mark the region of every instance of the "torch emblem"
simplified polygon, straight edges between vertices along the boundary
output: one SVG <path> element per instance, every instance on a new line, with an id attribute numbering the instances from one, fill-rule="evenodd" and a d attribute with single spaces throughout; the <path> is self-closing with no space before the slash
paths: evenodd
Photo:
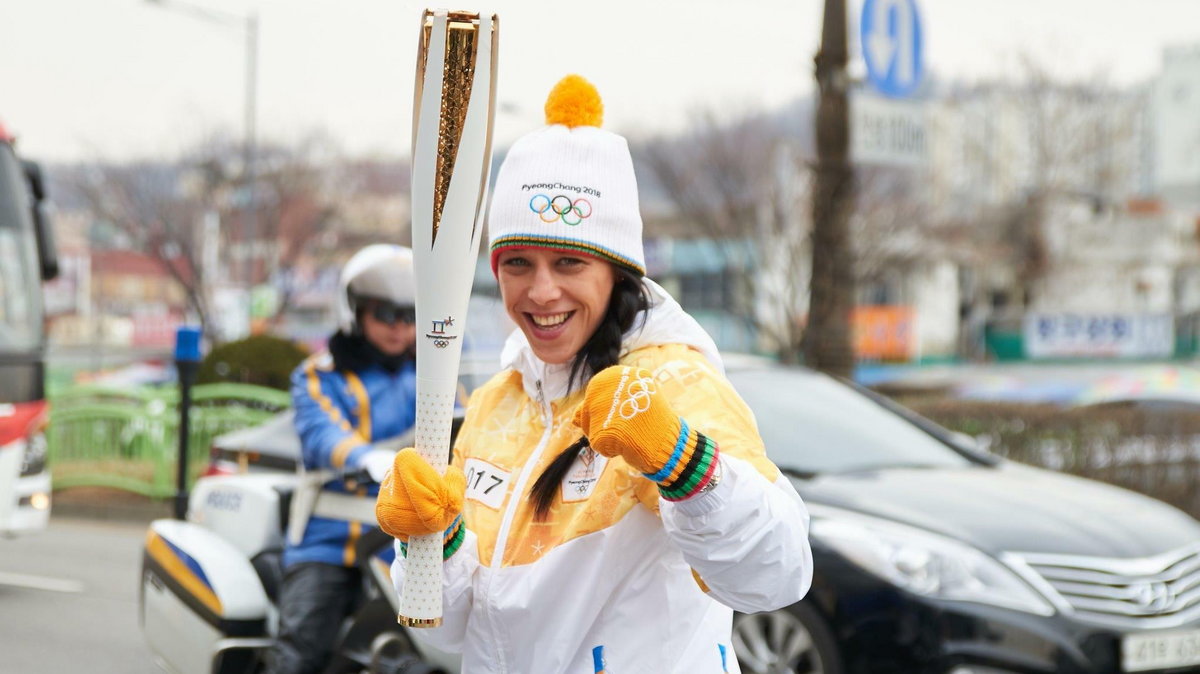
<path id="1" fill-rule="evenodd" d="M 434 345 L 438 348 L 445 348 L 449 345 L 450 341 L 457 338 L 457 335 L 448 334 L 445 329 L 454 325 L 454 320 L 452 316 L 447 316 L 445 319 L 432 321 L 432 330 L 425 336 L 432 340 Z"/>

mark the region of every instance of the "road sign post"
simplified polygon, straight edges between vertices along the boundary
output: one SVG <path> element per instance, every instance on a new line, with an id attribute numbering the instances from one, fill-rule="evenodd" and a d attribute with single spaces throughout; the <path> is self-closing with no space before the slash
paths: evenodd
<path id="1" fill-rule="evenodd" d="M 853 92 L 850 100 L 851 110 L 851 158 L 857 164 L 866 164 L 911 167 L 920 167 L 928 161 L 928 143 L 926 106 L 919 101 L 899 100 L 880 97 L 867 89 Z"/>
<path id="2" fill-rule="evenodd" d="M 905 98 L 911 96 L 918 88 L 924 71 L 922 29 L 916 0 L 865 0 L 860 21 L 862 53 L 867 67 L 867 79 L 879 93 L 892 98 Z"/>
<path id="3" fill-rule="evenodd" d="M 924 103 L 912 98 L 920 87 L 924 71 L 923 33 L 916 0 L 865 0 L 860 19 L 860 41 L 869 87 L 856 90 L 851 98 L 851 157 L 855 163 L 910 167 L 922 166 L 928 159 L 928 136 Z"/>

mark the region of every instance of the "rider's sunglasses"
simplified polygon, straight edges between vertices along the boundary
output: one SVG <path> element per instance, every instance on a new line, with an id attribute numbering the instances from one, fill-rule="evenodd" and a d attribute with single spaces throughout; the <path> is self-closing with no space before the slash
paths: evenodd
<path id="1" fill-rule="evenodd" d="M 415 324 L 415 306 L 401 306 L 388 302 L 373 300 L 366 309 L 374 319 L 387 325 L 392 326 L 398 323 Z"/>

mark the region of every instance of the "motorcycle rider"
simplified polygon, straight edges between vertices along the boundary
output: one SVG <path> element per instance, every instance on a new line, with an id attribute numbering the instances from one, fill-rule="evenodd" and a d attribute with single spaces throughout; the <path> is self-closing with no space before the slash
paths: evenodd
<path id="1" fill-rule="evenodd" d="M 371 444 L 406 432 L 415 422 L 415 298 L 412 250 L 397 245 L 377 244 L 365 247 L 348 260 L 341 273 L 337 300 L 339 328 L 329 339 L 328 348 L 307 358 L 291 375 L 296 430 L 300 438 L 305 469 L 345 471 L 365 469 L 377 485 L 392 466 L 394 451 L 375 447 Z M 312 516 L 298 545 L 289 541 L 284 553 L 284 579 L 279 601 L 280 621 L 278 638 L 267 659 L 267 671 L 276 674 L 316 673 L 325 667 L 342 620 L 351 612 L 362 579 L 356 564 L 356 543 L 364 532 L 362 524 Z M 344 482 L 338 478 L 323 485 L 326 491 L 348 493 Z M 379 488 L 362 486 L 354 493 L 372 497 Z"/>

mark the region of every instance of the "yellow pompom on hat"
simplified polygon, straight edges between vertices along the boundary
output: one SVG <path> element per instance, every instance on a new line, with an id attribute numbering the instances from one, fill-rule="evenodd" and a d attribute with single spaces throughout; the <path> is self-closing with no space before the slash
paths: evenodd
<path id="1" fill-rule="evenodd" d="M 496 272 L 500 251 L 512 248 L 543 248 L 585 254 L 614 263 L 639 275 L 646 274 L 636 179 L 626 139 L 601 128 L 604 106 L 596 87 L 579 75 L 567 75 L 554 86 L 545 103 L 546 126 L 521 137 L 511 147 L 498 172 L 488 216 L 489 241 L 492 269 Z"/>
<path id="2" fill-rule="evenodd" d="M 593 85 L 581 76 L 572 74 L 565 77 L 556 84 L 551 91 L 544 106 L 546 123 L 551 125 L 560 124 L 572 128 L 582 126 L 602 127 L 603 115 L 603 105 L 598 92 Z"/>

